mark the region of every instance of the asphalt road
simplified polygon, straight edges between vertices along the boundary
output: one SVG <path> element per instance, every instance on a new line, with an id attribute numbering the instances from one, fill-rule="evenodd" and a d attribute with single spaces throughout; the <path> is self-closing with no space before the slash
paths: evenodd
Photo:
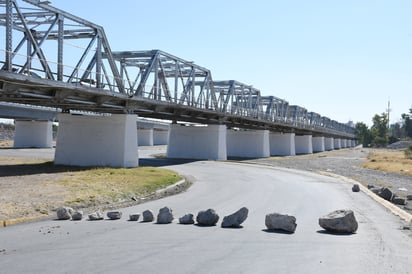
<path id="1" fill-rule="evenodd" d="M 116 221 L 44 221 L 7 227 L 0 230 L 0 273 L 412 273 L 412 238 L 401 230 L 402 222 L 363 193 L 352 193 L 350 185 L 337 179 L 322 176 L 307 172 L 227 162 L 200 161 L 167 167 L 195 180 L 193 186 L 185 193 L 121 210 L 124 218 Z M 347 235 L 326 234 L 318 225 L 318 218 L 334 210 L 352 208 L 359 223 L 357 234 Z M 295 234 L 266 232 L 264 223 L 265 215 L 273 212 L 285 213 L 296 216 L 298 225 Z M 150 209 L 157 213 L 162 206 L 172 207 L 176 220 L 171 224 L 165 225 L 126 221 L 129 214 Z M 221 217 L 217 227 L 201 227 L 194 225 L 178 225 L 177 218 L 187 213 L 195 213 L 210 208 L 214 208 Z M 249 216 L 240 229 L 224 229 L 219 226 L 224 216 L 232 213 L 243 206 L 249 207 Z"/>

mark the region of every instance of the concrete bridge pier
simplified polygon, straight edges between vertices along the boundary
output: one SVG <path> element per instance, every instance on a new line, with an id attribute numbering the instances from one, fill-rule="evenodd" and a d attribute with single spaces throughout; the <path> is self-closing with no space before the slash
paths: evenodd
<path id="1" fill-rule="evenodd" d="M 166 145 L 168 144 L 169 132 L 168 130 L 160 130 L 154 129 L 153 134 L 153 141 L 154 145 Z"/>
<path id="2" fill-rule="evenodd" d="M 345 139 L 341 139 L 341 148 L 347 148 L 348 147 L 347 144 L 347 140 Z"/>
<path id="3" fill-rule="evenodd" d="M 123 167 L 134 167 L 138 166 L 137 133 L 136 123 L 137 115 L 121 114 L 114 114 L 110 116 L 94 116 L 63 114 L 58 115 L 59 124 L 54 163 L 56 164 L 80 166 L 100 166 Z"/>
<path id="4" fill-rule="evenodd" d="M 167 150 L 167 157 L 170 158 L 204 159 L 213 160 L 227 160 L 226 135 L 226 125 L 192 126 L 185 126 L 177 124 L 171 124 L 169 132 L 169 138 Z"/>
<path id="5" fill-rule="evenodd" d="M 325 151 L 325 137 L 318 136 L 316 137 L 312 137 L 312 140 L 313 152 L 321 152 Z"/>
<path id="6" fill-rule="evenodd" d="M 312 154 L 313 152 L 312 135 L 296 135 L 295 138 L 295 146 L 296 154 Z"/>
<path id="7" fill-rule="evenodd" d="M 337 150 L 342 148 L 341 145 L 341 139 L 339 138 L 335 138 L 334 141 L 334 149 L 338 149 Z"/>
<path id="8" fill-rule="evenodd" d="M 277 156 L 295 156 L 296 152 L 295 151 L 295 133 L 280 133 L 274 132 L 269 134 L 270 151 L 270 155 Z"/>
<path id="9" fill-rule="evenodd" d="M 152 129 L 139 129 L 137 130 L 138 140 L 138 145 L 141 146 L 153 146 L 154 144 L 154 130 Z"/>
<path id="10" fill-rule="evenodd" d="M 15 120 L 15 129 L 14 144 L 14 148 L 51 148 L 53 145 L 52 121 L 24 120 Z"/>
<path id="11" fill-rule="evenodd" d="M 259 158 L 263 158 L 270 157 L 269 136 L 269 130 L 241 130 L 237 131 L 233 130 L 227 130 L 227 155 L 230 157 L 236 157 Z"/>
<path id="12" fill-rule="evenodd" d="M 325 137 L 325 150 L 328 151 L 333 150 L 334 148 L 334 138 L 330 137 Z"/>

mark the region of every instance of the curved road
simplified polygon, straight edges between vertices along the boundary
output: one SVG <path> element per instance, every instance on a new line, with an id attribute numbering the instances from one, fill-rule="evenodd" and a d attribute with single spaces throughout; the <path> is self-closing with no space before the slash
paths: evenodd
<path id="1" fill-rule="evenodd" d="M 123 219 L 115 221 L 44 221 L 7 227 L 0 230 L 0 273 L 6 273 L 412 273 L 412 238 L 400 229 L 402 225 L 401 221 L 363 193 L 352 193 L 350 184 L 339 180 L 311 173 L 277 168 L 226 162 L 199 161 L 185 164 L 166 167 L 195 179 L 194 184 L 187 192 L 137 206 L 122 209 Z M 334 210 L 352 208 L 359 223 L 357 234 L 347 235 L 335 235 L 324 233 L 318 224 L 318 218 Z M 296 216 L 298 225 L 295 234 L 271 233 L 265 231 L 264 220 L 266 213 L 279 212 Z M 151 209 L 156 213 L 163 206 L 172 207 L 176 220 L 171 224 L 163 225 L 126 221 L 128 214 Z M 196 215 L 198 211 L 213 207 L 221 217 L 217 227 L 199 227 L 195 225 L 177 225 L 177 218 L 189 212 Z M 232 213 L 243 206 L 249 207 L 249 216 L 241 229 L 224 229 L 219 226 L 224 216 Z"/>

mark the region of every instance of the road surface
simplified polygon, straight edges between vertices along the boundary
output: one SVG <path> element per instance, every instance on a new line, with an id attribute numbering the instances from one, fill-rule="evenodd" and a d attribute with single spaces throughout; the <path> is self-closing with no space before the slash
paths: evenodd
<path id="1" fill-rule="evenodd" d="M 352 193 L 350 184 L 339 180 L 307 172 L 269 167 L 228 162 L 198 161 L 189 163 L 166 167 L 194 179 L 194 185 L 186 192 L 159 200 L 123 209 L 123 219 L 115 221 L 59 221 L 51 220 L 12 226 L 0 229 L 0 273 L 412 273 L 412 238 L 401 230 L 402 222 L 380 205 L 374 202 L 365 193 Z M 359 223 L 357 234 L 347 235 L 334 235 L 325 233 L 318 225 L 318 218 L 334 210 L 347 208 L 353 210 Z M 165 225 L 126 221 L 129 214 L 150 209 L 157 213 L 162 206 L 172 207 L 176 220 L 171 224 Z M 274 212 L 295 215 L 298 225 L 295 234 L 266 232 L 264 223 L 265 215 Z M 178 225 L 177 218 L 187 213 L 196 213 L 212 207 L 221 217 L 216 227 L 201 227 L 194 225 Z M 249 207 L 249 216 L 240 229 L 224 229 L 219 226 L 224 216 L 232 213 L 244 206 Z"/>

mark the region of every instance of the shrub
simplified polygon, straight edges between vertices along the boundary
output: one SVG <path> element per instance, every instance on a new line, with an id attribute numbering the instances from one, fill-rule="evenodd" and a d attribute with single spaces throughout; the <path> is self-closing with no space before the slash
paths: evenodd
<path id="1" fill-rule="evenodd" d="M 405 158 L 410 159 L 412 159 L 412 145 L 407 148 L 406 149 L 404 152 L 405 154 Z"/>

